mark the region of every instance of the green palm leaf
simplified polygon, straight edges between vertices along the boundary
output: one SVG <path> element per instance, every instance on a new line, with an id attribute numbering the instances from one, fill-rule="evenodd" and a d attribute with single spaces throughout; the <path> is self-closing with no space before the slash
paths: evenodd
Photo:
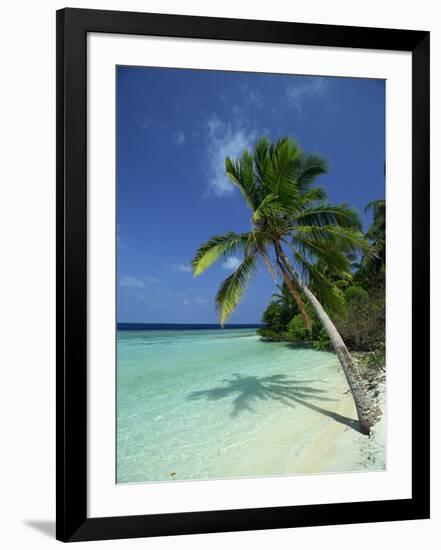
<path id="1" fill-rule="evenodd" d="M 292 212 L 299 208 L 301 201 L 299 189 L 296 183 L 296 175 L 297 169 L 302 157 L 302 152 L 296 141 L 286 138 L 281 138 L 271 150 L 270 159 L 267 170 L 267 183 L 270 187 L 270 191 L 278 196 L 279 201 L 288 209 Z"/>
<path id="2" fill-rule="evenodd" d="M 318 186 L 309 189 L 302 193 L 302 206 L 306 206 L 316 202 L 321 202 L 327 200 L 328 196 L 326 190 L 322 187 Z"/>
<path id="3" fill-rule="evenodd" d="M 256 268 L 256 258 L 253 256 L 247 256 L 238 267 L 235 272 L 225 279 L 222 283 L 216 295 L 216 299 L 215 300 L 221 325 L 223 326 L 227 319 L 235 309 L 243 295 L 246 287 Z"/>
<path id="4" fill-rule="evenodd" d="M 256 209 L 253 214 L 252 219 L 254 223 L 258 223 L 264 219 L 272 218 L 275 220 L 280 216 L 286 216 L 289 212 L 286 206 L 279 200 L 278 196 L 272 193 L 268 193 Z"/>
<path id="5" fill-rule="evenodd" d="M 324 158 L 316 154 L 312 154 L 308 155 L 303 155 L 296 174 L 296 179 L 300 192 L 306 192 L 318 176 L 328 173 L 329 169 L 329 164 Z"/>
<path id="6" fill-rule="evenodd" d="M 312 226 L 303 225 L 293 226 L 293 239 L 299 242 L 308 242 L 318 244 L 326 253 L 326 249 L 333 248 L 338 248 L 343 252 L 347 254 L 351 253 L 364 252 L 369 249 L 369 244 L 364 234 L 355 228 L 347 227 L 343 227 L 334 224 L 321 226 L 320 225 Z"/>
<path id="7" fill-rule="evenodd" d="M 266 182 L 268 178 L 268 169 L 270 161 L 271 142 L 265 137 L 261 137 L 258 141 L 255 147 L 253 155 L 255 169 L 255 173 L 258 184 L 260 188 L 264 188 Z"/>
<path id="8" fill-rule="evenodd" d="M 331 244 L 321 243 L 298 234 L 293 239 L 293 243 L 295 250 L 299 250 L 303 255 L 317 262 L 323 262 L 327 269 L 339 274 L 340 277 L 344 277 L 351 269 L 351 263 L 346 253 L 339 247 L 333 243 Z"/>
<path id="9" fill-rule="evenodd" d="M 343 312 L 345 303 L 344 300 L 344 295 L 341 289 L 326 275 L 324 270 L 322 270 L 320 265 L 311 262 L 297 250 L 294 254 L 295 259 L 297 262 L 302 273 L 321 301 L 327 305 L 328 309 L 337 314 Z M 340 276 L 344 275 L 350 279 L 350 273 L 340 272 Z"/>
<path id="10" fill-rule="evenodd" d="M 245 233 L 239 234 L 231 231 L 222 235 L 214 236 L 199 247 L 192 262 L 193 272 L 194 276 L 198 276 L 211 266 L 219 258 L 235 254 L 240 249 L 245 250 L 253 236 L 249 233 Z"/>
<path id="11" fill-rule="evenodd" d="M 237 161 L 232 160 L 229 156 L 225 159 L 226 174 L 237 188 L 238 188 L 251 210 L 254 211 L 258 203 L 254 174 L 253 157 L 245 150 Z"/>
<path id="12" fill-rule="evenodd" d="M 309 207 L 305 208 L 296 215 L 296 220 L 299 224 L 306 225 L 313 225 L 318 226 L 333 225 L 343 227 L 353 227 L 361 231 L 361 221 L 359 215 L 355 209 L 351 208 L 345 203 L 338 206 L 334 206 L 327 204 Z"/>

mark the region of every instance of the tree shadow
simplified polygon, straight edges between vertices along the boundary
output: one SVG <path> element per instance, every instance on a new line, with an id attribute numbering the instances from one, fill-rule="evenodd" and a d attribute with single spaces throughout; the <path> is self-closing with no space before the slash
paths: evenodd
<path id="1" fill-rule="evenodd" d="M 231 416 L 234 418 L 244 411 L 254 412 L 252 404 L 257 401 L 275 400 L 283 404 L 294 408 L 299 404 L 330 418 L 355 430 L 362 433 L 358 421 L 341 415 L 333 411 L 330 411 L 310 402 L 311 399 L 323 402 L 336 400 L 325 396 L 325 390 L 308 385 L 317 381 L 311 380 L 299 380 L 289 379 L 285 374 L 279 374 L 268 376 L 244 376 L 240 374 L 233 374 L 231 378 L 223 380 L 224 385 L 208 389 L 192 392 L 189 396 L 189 400 L 205 399 L 212 401 L 216 401 L 233 396 Z"/>

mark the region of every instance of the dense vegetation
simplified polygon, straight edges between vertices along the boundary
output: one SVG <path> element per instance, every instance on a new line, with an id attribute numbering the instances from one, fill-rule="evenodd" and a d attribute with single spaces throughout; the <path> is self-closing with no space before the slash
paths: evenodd
<path id="1" fill-rule="evenodd" d="M 330 304 L 326 303 L 326 298 L 321 299 L 349 349 L 355 351 L 371 351 L 384 349 L 385 333 L 385 200 L 378 200 L 369 204 L 367 208 L 373 212 L 373 222 L 366 235 L 372 246 L 371 250 L 361 258 L 359 263 L 353 262 L 353 272 L 351 276 L 334 277 L 335 295 L 339 297 L 338 303 Z M 330 349 L 330 341 L 314 313 L 306 306 L 312 319 L 312 330 L 308 330 L 300 311 L 286 285 L 278 285 L 278 292 L 274 294 L 270 303 L 263 314 L 264 327 L 257 332 L 265 339 L 275 341 L 287 341 L 312 345 L 317 349 Z"/>

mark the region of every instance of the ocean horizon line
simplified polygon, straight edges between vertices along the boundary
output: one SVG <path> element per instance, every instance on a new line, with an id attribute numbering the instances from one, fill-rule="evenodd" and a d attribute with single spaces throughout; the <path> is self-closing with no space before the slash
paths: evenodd
<path id="1" fill-rule="evenodd" d="M 122 322 L 117 322 L 117 330 L 198 330 L 229 329 L 234 329 L 259 328 L 263 326 L 261 323 L 236 323 L 226 324 L 222 327 L 219 323 L 144 323 Z"/>

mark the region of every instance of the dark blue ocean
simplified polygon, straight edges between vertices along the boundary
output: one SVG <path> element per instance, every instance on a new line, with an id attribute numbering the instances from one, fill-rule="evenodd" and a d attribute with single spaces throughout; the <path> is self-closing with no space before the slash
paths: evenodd
<path id="1" fill-rule="evenodd" d="M 186 324 L 164 323 L 122 323 L 117 324 L 118 331 L 122 331 L 126 330 L 133 331 L 139 330 L 143 331 L 148 330 L 209 330 L 222 329 L 221 325 L 217 324 Z M 256 329 L 262 326 L 261 324 L 227 324 L 222 328 L 227 329 Z"/>

